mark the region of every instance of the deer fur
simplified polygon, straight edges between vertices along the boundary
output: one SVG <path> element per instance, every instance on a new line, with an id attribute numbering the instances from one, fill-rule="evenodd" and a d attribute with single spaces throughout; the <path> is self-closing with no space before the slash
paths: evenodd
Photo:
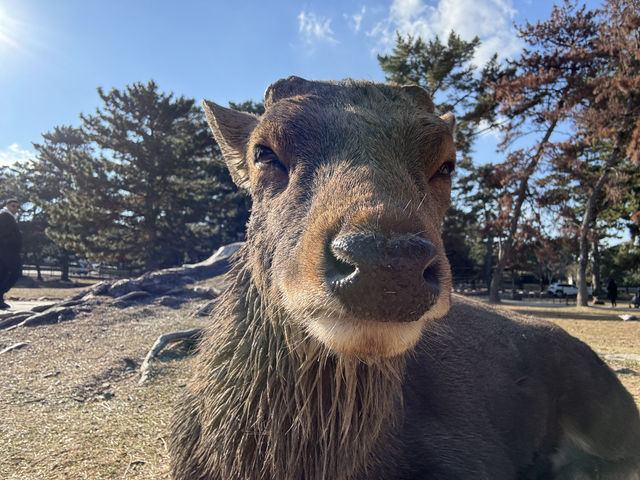
<path id="1" fill-rule="evenodd" d="M 227 291 L 221 297 L 193 365 L 194 374 L 174 415 L 170 445 L 174 480 L 250 480 L 478 479 L 495 480 L 562 479 L 640 480 L 640 421 L 634 401 L 613 373 L 588 346 L 551 324 L 500 311 L 451 294 L 451 276 L 441 237 L 441 222 L 450 201 L 451 172 L 455 159 L 453 115 L 436 116 L 430 96 L 417 86 L 403 87 L 348 80 L 341 82 L 311 82 L 292 76 L 269 86 L 265 95 L 265 115 L 258 117 L 205 102 L 206 116 L 235 182 L 254 198 L 245 245 L 237 252 Z"/>

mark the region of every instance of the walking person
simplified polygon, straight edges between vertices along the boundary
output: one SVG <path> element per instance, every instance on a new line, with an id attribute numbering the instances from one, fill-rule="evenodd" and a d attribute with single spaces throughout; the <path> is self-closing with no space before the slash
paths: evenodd
<path id="1" fill-rule="evenodd" d="M 9 309 L 10 307 L 4 300 L 4 294 L 12 288 L 21 275 L 21 265 L 20 252 L 22 245 L 22 238 L 17 221 L 17 213 L 19 209 L 19 202 L 15 199 L 9 199 L 0 211 L 0 310 Z"/>
<path id="2" fill-rule="evenodd" d="M 617 306 L 616 305 L 617 295 L 618 294 L 617 290 L 617 286 L 613 278 L 611 278 L 608 283 L 607 288 L 607 295 L 612 304 L 612 308 Z"/>

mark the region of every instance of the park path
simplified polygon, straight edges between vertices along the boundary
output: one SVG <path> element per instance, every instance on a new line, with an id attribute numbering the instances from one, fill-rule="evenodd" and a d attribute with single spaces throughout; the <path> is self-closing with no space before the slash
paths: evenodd
<path id="1" fill-rule="evenodd" d="M 43 305 L 52 305 L 63 300 L 9 300 L 7 303 L 12 307 L 7 310 L 0 310 L 0 314 L 5 313 L 18 313 L 31 311 L 35 307 Z"/>

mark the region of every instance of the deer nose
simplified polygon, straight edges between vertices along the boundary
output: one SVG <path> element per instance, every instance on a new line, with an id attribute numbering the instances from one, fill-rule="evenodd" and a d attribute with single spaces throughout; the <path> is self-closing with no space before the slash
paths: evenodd
<path id="1" fill-rule="evenodd" d="M 418 320 L 428 309 L 436 303 L 440 289 L 438 277 L 437 254 L 436 247 L 425 238 L 414 235 L 397 235 L 389 237 L 365 233 L 339 235 L 331 241 L 328 249 L 326 275 L 327 281 L 332 291 L 351 314 L 360 318 L 377 321 L 400 321 L 405 322 Z"/>

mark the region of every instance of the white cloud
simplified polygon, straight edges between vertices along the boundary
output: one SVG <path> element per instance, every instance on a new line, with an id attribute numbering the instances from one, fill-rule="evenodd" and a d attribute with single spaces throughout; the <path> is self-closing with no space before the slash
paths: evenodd
<path id="1" fill-rule="evenodd" d="M 359 32 L 361 27 L 363 18 L 366 13 L 366 6 L 363 6 L 359 12 L 355 14 L 350 15 L 344 14 L 345 19 L 346 19 L 349 26 L 355 33 Z"/>
<path id="2" fill-rule="evenodd" d="M 331 19 L 318 16 L 312 12 L 303 12 L 298 15 L 299 33 L 304 42 L 309 45 L 318 42 L 324 42 L 332 44 L 340 43 L 334 38 L 334 34 L 331 28 Z"/>
<path id="3" fill-rule="evenodd" d="M 501 131 L 499 126 L 491 127 L 490 123 L 486 120 L 481 120 L 477 128 L 476 133 L 479 137 L 486 137 L 490 138 L 497 143 L 503 140 L 503 135 Z M 507 122 L 507 118 L 499 114 L 495 120 L 495 124 L 501 125 Z"/>
<path id="4" fill-rule="evenodd" d="M 4 166 L 11 165 L 18 162 L 25 162 L 35 156 L 35 152 L 31 151 L 32 150 L 21 149 L 17 143 L 15 143 L 6 148 L 0 151 L 0 167 Z"/>
<path id="5" fill-rule="evenodd" d="M 431 39 L 437 34 L 445 42 L 452 29 L 465 40 L 471 40 L 475 35 L 479 36 L 482 42 L 476 53 L 475 62 L 481 66 L 497 51 L 502 58 L 517 54 L 521 49 L 521 44 L 512 25 L 516 12 L 512 5 L 512 0 L 486 0 L 482 2 L 475 0 L 439 0 L 436 6 L 427 5 L 424 0 L 393 0 L 387 17 L 376 25 L 368 34 L 378 40 L 382 49 L 389 50 L 395 45 L 395 31 L 399 32 L 403 35 L 421 36 L 425 41 Z"/>

